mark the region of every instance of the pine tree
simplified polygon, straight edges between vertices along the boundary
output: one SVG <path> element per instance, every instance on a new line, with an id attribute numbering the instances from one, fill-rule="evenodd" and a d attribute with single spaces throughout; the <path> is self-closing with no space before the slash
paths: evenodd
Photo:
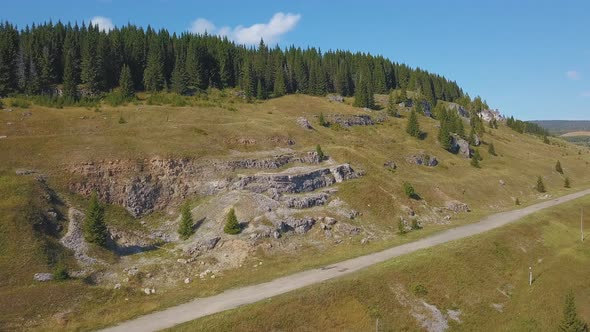
<path id="1" fill-rule="evenodd" d="M 548 144 L 550 144 L 550 141 L 546 135 L 544 136 L 543 137 L 543 143 Z"/>
<path id="2" fill-rule="evenodd" d="M 224 231 L 225 233 L 233 235 L 238 234 L 241 232 L 241 228 L 238 222 L 235 212 L 234 208 L 231 208 L 228 213 L 228 214 L 226 218 L 226 223 L 224 227 Z"/>
<path id="3" fill-rule="evenodd" d="M 184 240 L 188 239 L 192 234 L 194 225 L 189 205 L 185 203 L 182 207 L 181 212 L 181 219 L 178 231 L 179 234 L 181 239 Z"/>
<path id="4" fill-rule="evenodd" d="M 588 332 L 588 325 L 583 321 L 579 318 L 576 311 L 575 300 L 574 296 L 572 292 L 568 292 L 565 299 L 564 313 L 564 317 L 560 323 L 558 327 L 558 331 L 563 332 Z"/>
<path id="5" fill-rule="evenodd" d="M 473 157 L 471 159 L 470 165 L 476 168 L 480 168 L 479 160 L 480 159 Z"/>
<path id="6" fill-rule="evenodd" d="M 282 66 L 278 66 L 276 69 L 274 82 L 273 89 L 273 93 L 274 97 L 280 97 L 286 94 L 287 93 L 286 88 L 284 73 Z"/>
<path id="7" fill-rule="evenodd" d="M 96 96 L 100 91 L 100 81 L 99 70 L 97 60 L 96 43 L 97 41 L 94 36 L 94 33 L 89 31 L 85 41 L 82 54 L 81 73 L 81 80 L 85 87 L 85 89 L 90 96 Z"/>
<path id="8" fill-rule="evenodd" d="M 520 205 L 520 202 L 518 198 L 516 198 L 515 201 L 515 205 L 518 205 L 516 206 Z"/>
<path id="9" fill-rule="evenodd" d="M 472 157 L 473 159 L 477 159 L 478 161 L 482 161 L 483 159 L 479 151 L 479 149 L 475 149 Z"/>
<path id="10" fill-rule="evenodd" d="M 144 73 L 144 85 L 146 90 L 152 92 L 157 92 L 162 90 L 164 86 L 165 82 L 163 71 L 163 61 L 160 46 L 155 38 L 151 43 L 148 52 L 147 64 Z"/>
<path id="11" fill-rule="evenodd" d="M 563 170 L 561 166 L 559 159 L 556 163 L 555 168 L 555 169 L 558 173 L 563 174 Z"/>
<path id="12" fill-rule="evenodd" d="M 571 186 L 570 182 L 569 177 L 566 177 L 564 180 L 564 187 L 566 188 L 570 188 Z"/>
<path id="13" fill-rule="evenodd" d="M 320 112 L 319 119 L 319 125 L 324 127 L 328 127 L 329 125 L 329 124 L 325 119 L 322 112 L 321 114 Z"/>
<path id="14" fill-rule="evenodd" d="M 538 176 L 536 186 L 536 190 L 541 193 L 544 193 L 546 190 L 541 176 Z"/>
<path id="15" fill-rule="evenodd" d="M 72 100 L 76 100 L 78 97 L 77 83 L 78 81 L 75 74 L 75 65 L 73 56 L 71 50 L 66 53 L 64 66 L 63 79 L 63 96 L 68 99 Z"/>
<path id="16" fill-rule="evenodd" d="M 496 153 L 495 148 L 493 144 L 494 143 L 490 143 L 488 147 L 488 153 L 491 155 L 496 156 Z"/>
<path id="17" fill-rule="evenodd" d="M 316 152 L 318 156 L 320 162 L 321 161 L 325 159 L 325 155 L 321 148 L 320 144 L 316 145 Z"/>
<path id="18" fill-rule="evenodd" d="M 448 127 L 449 127 L 447 121 L 441 121 L 440 127 L 439 130 L 438 138 L 442 148 L 446 150 L 450 150 L 452 147 L 452 137 Z"/>
<path id="19" fill-rule="evenodd" d="M 107 229 L 106 225 L 104 221 L 104 210 L 98 200 L 97 193 L 93 192 L 90 199 L 89 205 L 87 211 L 83 229 L 84 231 L 84 237 L 87 242 L 96 244 L 100 246 L 106 246 L 107 240 Z"/>
<path id="20" fill-rule="evenodd" d="M 246 62 L 243 67 L 242 70 L 242 79 L 241 77 L 242 84 L 242 88 L 244 91 L 245 96 L 248 101 L 249 101 L 254 97 L 255 89 L 255 84 L 254 86 L 255 79 L 253 71 L 252 66 L 250 62 Z"/>
<path id="21" fill-rule="evenodd" d="M 188 90 L 187 83 L 187 75 L 185 70 L 185 66 L 184 62 L 182 58 L 178 57 L 175 63 L 174 69 L 172 73 L 171 80 L 171 90 L 176 93 L 180 95 L 186 94 Z"/>
<path id="22" fill-rule="evenodd" d="M 407 233 L 404 222 L 400 219 L 398 223 L 398 233 L 399 235 L 403 235 Z"/>
<path id="23" fill-rule="evenodd" d="M 257 85 L 256 92 L 256 98 L 260 100 L 266 99 L 265 97 L 265 93 L 262 82 L 259 78 Z"/>
<path id="24" fill-rule="evenodd" d="M 410 136 L 418 138 L 420 137 L 421 133 L 417 116 L 415 110 L 412 110 L 410 113 L 407 124 L 406 131 Z"/>
<path id="25" fill-rule="evenodd" d="M 132 98 L 134 95 L 134 85 L 133 80 L 129 66 L 124 64 L 121 69 L 119 77 L 119 85 L 120 93 L 123 98 Z"/>

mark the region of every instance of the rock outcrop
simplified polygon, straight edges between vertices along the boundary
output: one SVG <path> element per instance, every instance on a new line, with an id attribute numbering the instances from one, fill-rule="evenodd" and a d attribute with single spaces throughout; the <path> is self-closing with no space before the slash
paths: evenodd
<path id="1" fill-rule="evenodd" d="M 470 158 L 471 156 L 471 151 L 469 145 L 469 143 L 465 140 L 456 135 L 452 136 L 451 146 L 451 150 L 453 153 L 457 153 L 466 158 Z"/>
<path id="2" fill-rule="evenodd" d="M 436 157 L 423 153 L 418 153 L 420 154 L 416 154 L 410 155 L 406 157 L 406 161 L 411 164 L 422 165 L 430 167 L 434 167 L 438 165 L 438 161 Z"/>
<path id="3" fill-rule="evenodd" d="M 272 190 L 280 194 L 287 193 L 295 193 L 310 192 L 322 188 L 350 179 L 356 178 L 359 176 L 348 163 L 336 166 L 298 172 L 291 170 L 278 173 L 263 173 L 241 177 L 237 182 L 232 185 L 231 189 L 246 190 L 258 193 L 264 193 Z"/>
<path id="4" fill-rule="evenodd" d="M 313 194 L 301 196 L 284 196 L 282 199 L 288 208 L 303 209 L 324 205 L 327 202 L 330 195 L 326 192 L 322 192 Z"/>
<path id="5" fill-rule="evenodd" d="M 79 165 L 73 165 L 69 167 L 73 180 L 70 184 L 70 190 L 85 196 L 90 196 L 91 192 L 96 190 L 101 200 L 125 207 L 135 218 L 162 208 L 173 202 L 178 202 L 192 194 L 212 195 L 228 188 L 232 182 L 231 173 L 241 169 L 257 169 L 266 170 L 277 169 L 291 163 L 308 164 L 316 164 L 320 163 L 319 156 L 314 152 L 300 154 L 286 154 L 262 158 L 250 158 L 226 160 L 171 159 L 155 158 L 136 161 L 128 160 L 117 160 L 93 162 L 89 162 Z"/>
<path id="6" fill-rule="evenodd" d="M 450 200 L 452 201 L 447 201 L 445 204 L 446 209 L 457 213 L 460 212 L 469 212 L 470 210 L 467 204 L 456 200 Z"/>
<path id="7" fill-rule="evenodd" d="M 372 116 L 362 114 L 360 115 L 353 115 L 349 116 L 341 115 L 333 115 L 327 117 L 328 121 L 333 124 L 333 123 L 341 125 L 342 127 L 363 126 L 375 125 L 376 122 L 382 122 L 384 119 L 374 119 L 370 117 Z"/>
<path id="8" fill-rule="evenodd" d="M 296 121 L 299 126 L 304 129 L 310 130 L 314 129 L 313 128 L 308 120 L 304 117 L 298 117 Z"/>

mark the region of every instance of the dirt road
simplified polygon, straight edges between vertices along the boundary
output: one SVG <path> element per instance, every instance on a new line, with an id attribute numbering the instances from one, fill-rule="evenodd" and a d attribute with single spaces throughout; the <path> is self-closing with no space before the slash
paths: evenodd
<path id="1" fill-rule="evenodd" d="M 487 217 L 476 223 L 458 227 L 412 242 L 367 255 L 347 260 L 321 268 L 300 272 L 260 284 L 229 290 L 223 293 L 209 297 L 196 299 L 190 302 L 124 322 L 119 325 L 103 330 L 112 332 L 117 331 L 133 332 L 138 331 L 156 331 L 212 314 L 235 308 L 242 305 L 249 304 L 327 280 L 355 272 L 370 266 L 396 257 L 441 244 L 481 233 L 513 222 L 525 216 L 546 208 L 551 207 L 590 194 L 589 189 L 516 210 L 494 214 Z"/>

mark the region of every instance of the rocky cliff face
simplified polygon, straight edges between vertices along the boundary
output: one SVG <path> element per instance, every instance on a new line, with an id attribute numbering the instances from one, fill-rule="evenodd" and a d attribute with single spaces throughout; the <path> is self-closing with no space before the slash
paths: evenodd
<path id="1" fill-rule="evenodd" d="M 88 197 L 92 191 L 96 190 L 101 199 L 109 203 L 124 206 L 135 218 L 162 208 L 174 202 L 178 202 L 190 195 L 198 194 L 203 195 L 211 195 L 227 189 L 234 181 L 234 172 L 238 170 L 255 169 L 266 170 L 277 169 L 291 163 L 308 164 L 318 164 L 320 160 L 316 152 L 302 154 L 287 154 L 261 158 L 252 158 L 228 160 L 168 159 L 158 157 L 138 161 L 122 160 L 90 162 L 79 165 L 72 165 L 69 169 L 75 180 L 70 185 L 70 190 Z M 346 174 L 346 170 L 341 170 L 342 174 L 332 175 L 334 182 L 337 176 L 351 176 Z M 295 187 L 299 189 L 310 185 L 299 182 Z M 293 181 L 306 181 L 302 178 L 297 178 Z"/>

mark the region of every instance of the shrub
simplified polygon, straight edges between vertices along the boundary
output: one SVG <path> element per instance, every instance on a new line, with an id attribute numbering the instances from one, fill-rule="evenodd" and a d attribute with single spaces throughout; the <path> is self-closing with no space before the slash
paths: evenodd
<path id="1" fill-rule="evenodd" d="M 470 161 L 471 166 L 475 167 L 476 168 L 480 168 L 479 160 L 474 155 L 471 159 L 471 163 Z"/>
<path id="2" fill-rule="evenodd" d="M 57 281 L 63 281 L 69 279 L 69 275 L 67 271 L 67 270 L 63 264 L 59 264 L 54 268 L 53 275 L 53 279 Z"/>
<path id="3" fill-rule="evenodd" d="M 226 223 L 224 227 L 224 231 L 225 233 L 233 235 L 238 234 L 241 232 L 241 228 L 236 217 L 234 208 L 231 208 L 226 218 Z"/>
<path id="4" fill-rule="evenodd" d="M 28 101 L 24 99 L 18 98 L 16 98 L 11 101 L 11 106 L 14 107 L 24 108 L 28 108 L 31 106 L 31 102 Z"/>
<path id="5" fill-rule="evenodd" d="M 416 195 L 416 193 L 413 187 L 410 183 L 406 182 L 405 182 L 403 186 L 404 186 L 404 192 L 406 196 L 410 198 L 414 198 Z"/>
<path id="6" fill-rule="evenodd" d="M 536 190 L 541 193 L 544 193 L 546 190 L 541 176 L 538 176 L 536 186 Z"/>
<path id="7" fill-rule="evenodd" d="M 564 316 L 558 327 L 558 331 L 569 332 L 569 331 L 584 332 L 588 332 L 588 325 L 582 320 L 578 317 L 575 304 L 575 299 L 572 291 L 566 294 L 564 310 L 563 312 Z"/>
<path id="8" fill-rule="evenodd" d="M 118 121 L 119 124 L 125 124 L 126 122 L 126 121 L 121 114 Z"/>
<path id="9" fill-rule="evenodd" d="M 564 180 L 564 187 L 566 188 L 570 188 L 571 184 L 570 186 L 570 181 L 568 177 L 567 176 Z"/>
<path id="10" fill-rule="evenodd" d="M 413 287 L 413 293 L 417 296 L 424 296 L 428 294 L 428 290 L 427 289 L 424 285 L 420 284 L 418 284 Z"/>
<path id="11" fill-rule="evenodd" d="M 515 201 L 515 205 L 518 205 L 516 206 L 520 205 L 520 203 L 519 198 L 516 198 Z"/>
<path id="12" fill-rule="evenodd" d="M 319 121 L 319 125 L 324 127 L 328 127 L 329 125 L 327 121 L 325 119 L 322 112 L 321 114 L 320 112 Z"/>

